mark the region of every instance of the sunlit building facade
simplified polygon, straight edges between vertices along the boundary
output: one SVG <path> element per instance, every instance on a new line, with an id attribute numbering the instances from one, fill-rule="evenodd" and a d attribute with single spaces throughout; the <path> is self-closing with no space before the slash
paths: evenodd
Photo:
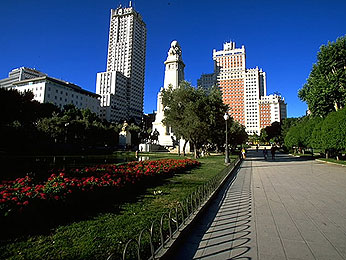
<path id="1" fill-rule="evenodd" d="M 246 69 L 246 53 L 244 45 L 240 48 L 237 48 L 235 42 L 228 42 L 223 45 L 223 50 L 217 51 L 213 49 L 214 71 L 214 75 L 217 85 L 221 91 L 224 104 L 228 105 L 228 113 L 236 121 L 245 126 L 246 132 L 249 134 L 260 134 L 260 130 L 267 125 L 262 124 L 263 120 L 260 117 L 264 115 L 260 109 L 260 100 L 273 100 L 272 98 L 267 99 L 266 73 L 257 67 L 252 69 Z M 281 116 L 277 117 L 272 117 L 270 121 L 275 120 L 279 122 L 286 117 L 286 105 L 283 98 L 280 97 L 280 101 L 276 101 L 280 106 L 281 111 Z M 202 76 L 199 81 L 201 85 L 205 80 L 206 76 Z M 210 79 L 212 74 L 207 74 Z M 272 104 L 276 103 L 272 101 Z"/>
<path id="2" fill-rule="evenodd" d="M 245 47 L 243 46 L 240 48 L 236 48 L 235 42 L 228 42 L 223 45 L 223 50 L 219 51 L 213 50 L 214 70 L 216 77 L 217 84 L 221 91 L 224 104 L 228 105 L 229 109 L 229 114 L 236 121 L 245 126 L 245 101 L 244 97 L 245 89 L 245 82 L 246 64 Z"/>
<path id="3" fill-rule="evenodd" d="M 265 96 L 261 97 L 261 99 L 259 102 L 260 124 L 261 129 L 271 125 L 272 123 L 276 122 L 280 122 L 284 119 L 287 118 L 287 111 L 286 104 L 284 98 L 278 95 L 274 94 L 274 95 Z"/>
<path id="4" fill-rule="evenodd" d="M 7 78 L 1 79 L 0 82 L 0 87 L 4 88 L 8 88 L 12 87 L 13 83 L 17 82 L 22 80 L 29 79 L 46 76 L 47 74 L 44 73 L 32 68 L 24 67 L 19 67 L 21 68 L 16 68 L 10 71 Z"/>
<path id="5" fill-rule="evenodd" d="M 141 16 L 131 5 L 124 8 L 120 6 L 116 9 L 111 10 L 108 48 L 107 63 L 107 68 L 106 72 L 101 72 L 97 74 L 96 87 L 96 93 L 101 95 L 101 114 L 103 118 L 109 121 L 120 121 L 133 118 L 138 122 L 141 121 L 143 110 L 145 63 L 146 45 L 146 26 Z"/>
<path id="6" fill-rule="evenodd" d="M 13 83 L 11 88 L 21 92 L 29 91 L 33 93 L 35 100 L 41 103 L 51 103 L 57 106 L 62 109 L 66 105 L 73 105 L 79 109 L 88 109 L 93 112 L 99 116 L 100 112 L 100 96 L 96 94 L 89 91 L 85 90 L 78 86 L 72 83 L 62 80 L 47 76 L 43 76 L 19 81 Z"/>

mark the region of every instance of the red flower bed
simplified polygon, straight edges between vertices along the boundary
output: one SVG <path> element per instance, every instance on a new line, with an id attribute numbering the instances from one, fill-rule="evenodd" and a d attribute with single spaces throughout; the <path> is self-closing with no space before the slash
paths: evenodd
<path id="1" fill-rule="evenodd" d="M 78 192 L 88 192 L 106 187 L 110 187 L 116 189 L 122 188 L 129 185 L 136 184 L 147 178 L 152 178 L 169 174 L 188 169 L 195 166 L 199 165 L 198 161 L 187 159 L 182 160 L 167 159 L 163 160 L 134 162 L 118 165 L 100 165 L 93 167 L 87 167 L 80 169 L 72 169 L 68 171 L 61 171 L 57 173 L 52 173 L 50 177 L 44 183 L 37 183 L 30 177 L 21 178 L 11 181 L 3 181 L 0 185 L 0 216 L 6 216 L 10 212 L 23 210 L 35 201 L 49 200 L 56 201 L 65 199 L 71 194 Z"/>

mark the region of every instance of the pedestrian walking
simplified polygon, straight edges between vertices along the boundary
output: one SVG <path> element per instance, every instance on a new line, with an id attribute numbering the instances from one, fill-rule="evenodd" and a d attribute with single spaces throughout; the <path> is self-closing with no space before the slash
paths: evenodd
<path id="1" fill-rule="evenodd" d="M 242 158 L 245 159 L 246 159 L 246 153 L 245 148 L 242 148 L 241 152 L 242 154 Z"/>
<path id="2" fill-rule="evenodd" d="M 273 145 L 271 148 L 272 161 L 273 160 L 275 160 L 275 153 L 276 147 Z"/>
<path id="3" fill-rule="evenodd" d="M 264 159 L 267 160 L 268 152 L 266 148 L 266 146 L 263 151 Z"/>
<path id="4" fill-rule="evenodd" d="M 259 146 L 257 143 L 256 148 L 256 152 L 258 152 Z"/>

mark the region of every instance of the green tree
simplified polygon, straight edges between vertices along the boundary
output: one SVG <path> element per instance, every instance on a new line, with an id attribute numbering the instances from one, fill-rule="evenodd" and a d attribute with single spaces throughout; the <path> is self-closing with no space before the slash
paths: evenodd
<path id="1" fill-rule="evenodd" d="M 248 139 L 250 143 L 254 144 L 258 144 L 260 141 L 260 136 L 255 133 L 254 134 L 249 136 Z"/>
<path id="2" fill-rule="evenodd" d="M 63 142 L 64 138 L 64 127 L 67 122 L 61 118 L 58 114 L 54 113 L 51 118 L 44 118 L 38 121 L 37 124 L 37 129 L 41 132 L 45 134 L 48 139 L 50 139 L 54 140 L 54 144 L 55 143 Z"/>
<path id="3" fill-rule="evenodd" d="M 269 141 L 268 134 L 265 128 L 263 128 L 263 130 L 262 128 L 260 132 L 260 136 L 259 138 L 261 142 L 266 143 Z"/>
<path id="4" fill-rule="evenodd" d="M 284 139 L 285 145 L 287 148 L 291 148 L 295 147 L 300 149 L 304 153 L 306 148 L 321 148 L 320 143 L 320 132 L 318 130 L 323 120 L 321 117 L 314 117 L 310 115 L 297 119 L 293 125 L 289 129 Z"/>
<path id="5" fill-rule="evenodd" d="M 33 151 L 39 148 L 41 138 L 36 128 L 37 121 L 42 118 L 49 117 L 55 111 L 60 111 L 57 107 L 51 104 L 42 104 L 34 100 L 32 92 L 26 92 L 22 93 L 12 89 L 6 89 L 0 88 L 0 150 L 7 151 L 11 151 L 16 153 L 21 152 Z"/>
<path id="6" fill-rule="evenodd" d="M 300 129 L 299 124 L 298 124 L 291 127 L 290 128 L 286 135 L 284 139 L 284 143 L 286 147 L 290 149 L 293 148 L 298 149 L 296 148 L 302 147 L 302 140 L 300 134 Z"/>
<path id="7" fill-rule="evenodd" d="M 317 63 L 313 65 L 313 67 L 306 84 L 299 90 L 298 95 L 301 100 L 306 102 L 310 111 L 311 111 L 312 115 L 325 117 L 329 112 L 336 111 L 344 107 L 346 103 L 346 36 L 337 39 L 336 42 L 329 42 L 328 45 L 322 45 L 317 56 Z"/>
<path id="8" fill-rule="evenodd" d="M 329 154 L 335 155 L 338 160 L 339 158 L 339 152 L 346 149 L 346 109 L 344 109 L 331 113 L 326 117 L 321 126 L 321 140 L 322 148 L 326 149 L 326 156 L 329 157 Z"/>
<path id="9" fill-rule="evenodd" d="M 164 123 L 170 125 L 177 137 L 181 137 L 188 141 L 193 145 L 196 159 L 198 157 L 197 150 L 209 140 L 215 140 L 212 136 L 214 133 L 219 131 L 219 129 L 224 128 L 224 123 L 223 116 L 227 109 L 227 107 L 223 104 L 221 96 L 212 90 L 210 94 L 202 88 L 193 88 L 189 82 L 182 82 L 178 88 L 174 89 L 171 88 L 163 91 L 162 101 L 165 108 L 165 116 Z"/>
<path id="10" fill-rule="evenodd" d="M 232 123 L 228 133 L 229 137 L 228 136 L 229 143 L 233 150 L 234 149 L 235 149 L 237 145 L 239 145 L 243 144 L 247 141 L 248 137 L 248 136 L 245 130 L 245 127 L 238 122 L 231 120 Z"/>
<path id="11" fill-rule="evenodd" d="M 274 122 L 269 126 L 268 126 L 261 130 L 261 138 L 264 142 L 277 143 L 282 143 L 281 136 L 281 124 L 278 122 Z"/>
<path id="12" fill-rule="evenodd" d="M 281 137 L 283 141 L 285 137 L 291 126 L 292 126 L 298 123 L 300 119 L 298 118 L 285 118 L 287 119 L 283 119 L 281 125 Z"/>
<path id="13" fill-rule="evenodd" d="M 207 95 L 206 105 L 205 107 L 206 119 L 209 126 L 208 137 L 208 143 L 214 146 L 215 150 L 219 151 L 224 145 L 225 141 L 225 124 L 224 115 L 228 108 L 222 101 L 222 93 L 218 87 L 213 87 L 206 90 L 205 94 Z M 230 117 L 227 123 L 230 128 L 229 136 L 232 130 L 231 128 L 234 124 L 233 118 Z M 238 133 L 233 129 L 234 133 Z M 242 136 L 239 133 L 239 138 Z M 230 137 L 227 139 L 231 141 Z M 230 141 L 230 145 L 232 144 Z"/>
<path id="14" fill-rule="evenodd" d="M 300 123 L 300 134 L 302 146 L 305 148 L 317 148 L 315 147 L 314 146 L 314 136 L 312 135 L 315 128 L 319 126 L 323 120 L 321 117 L 319 117 L 305 116 Z"/>

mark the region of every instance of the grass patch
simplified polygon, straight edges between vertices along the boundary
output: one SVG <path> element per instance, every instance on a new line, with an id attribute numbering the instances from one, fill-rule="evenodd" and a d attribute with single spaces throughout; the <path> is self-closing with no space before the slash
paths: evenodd
<path id="1" fill-rule="evenodd" d="M 162 213 L 166 211 L 173 204 L 177 201 L 183 200 L 197 187 L 206 182 L 225 168 L 223 156 L 212 156 L 200 159 L 202 165 L 198 169 L 194 169 L 187 173 L 182 174 L 178 174 L 158 184 L 145 189 L 135 196 L 132 201 L 120 204 L 110 204 L 108 211 L 91 215 L 88 219 L 73 222 L 65 224 L 53 229 L 47 234 L 35 235 L 27 236 L 1 242 L 0 247 L 0 259 L 106 259 L 110 253 L 116 252 L 115 256 L 119 258 L 125 243 L 131 238 L 136 238 L 142 228 L 148 228 L 154 219 L 159 219 Z M 151 154 L 150 158 L 155 158 Z M 128 201 L 126 197 L 123 201 Z"/>
<path id="2" fill-rule="evenodd" d="M 343 165 L 346 165 L 346 161 L 344 160 L 338 160 L 330 158 L 329 159 L 323 158 L 319 158 L 319 160 L 327 162 L 330 162 Z"/>

